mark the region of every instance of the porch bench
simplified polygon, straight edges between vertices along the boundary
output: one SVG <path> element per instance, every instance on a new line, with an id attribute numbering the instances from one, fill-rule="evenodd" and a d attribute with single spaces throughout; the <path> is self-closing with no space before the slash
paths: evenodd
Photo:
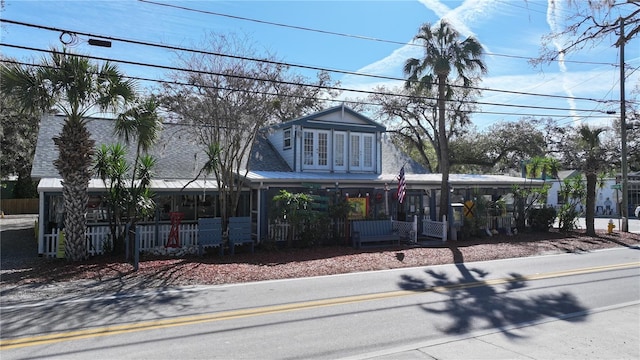
<path id="1" fill-rule="evenodd" d="M 351 234 L 353 246 L 356 248 L 360 248 L 364 245 L 371 246 L 383 246 L 400 243 L 400 237 L 398 233 L 393 230 L 392 224 L 392 220 L 355 220 L 351 222 Z"/>
<path id="2" fill-rule="evenodd" d="M 220 256 L 222 256 L 224 252 L 224 245 L 222 235 L 222 225 L 221 218 L 198 218 L 198 252 L 199 256 L 202 256 L 206 247 L 218 247 Z"/>

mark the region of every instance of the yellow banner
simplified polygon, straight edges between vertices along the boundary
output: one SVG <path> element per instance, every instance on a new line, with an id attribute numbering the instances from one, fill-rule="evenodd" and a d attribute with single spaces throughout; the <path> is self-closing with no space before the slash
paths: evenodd
<path id="1" fill-rule="evenodd" d="M 56 257 L 60 259 L 65 258 L 65 239 L 64 232 L 65 231 L 61 230 L 58 235 L 58 237 L 57 256 Z"/>

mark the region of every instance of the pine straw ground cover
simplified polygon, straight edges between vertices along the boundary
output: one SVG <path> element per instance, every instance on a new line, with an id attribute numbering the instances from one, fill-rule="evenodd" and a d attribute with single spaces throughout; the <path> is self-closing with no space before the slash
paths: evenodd
<path id="1" fill-rule="evenodd" d="M 242 251 L 233 256 L 227 255 L 208 254 L 202 257 L 192 256 L 181 258 L 157 258 L 142 257 L 137 273 L 130 264 L 124 263 L 122 257 L 99 256 L 80 263 L 68 263 L 63 260 L 35 258 L 3 264 L 0 282 L 0 288 L 29 287 L 63 282 L 84 281 L 99 283 L 134 284 L 146 287 L 223 284 L 324 275 L 463 262 L 468 262 L 558 253 L 583 252 L 606 248 L 640 246 L 640 235 L 631 233 L 612 233 L 600 232 L 594 237 L 587 236 L 582 232 L 560 233 L 553 230 L 547 233 L 527 233 L 514 236 L 499 236 L 436 244 L 431 247 L 412 247 L 407 245 L 390 248 L 359 250 L 346 246 L 319 247 L 306 249 L 258 250 L 253 254 Z"/>

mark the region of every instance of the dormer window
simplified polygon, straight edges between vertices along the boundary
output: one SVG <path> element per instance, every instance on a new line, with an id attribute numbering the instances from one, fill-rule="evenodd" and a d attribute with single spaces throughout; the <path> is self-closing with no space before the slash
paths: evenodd
<path id="1" fill-rule="evenodd" d="M 375 138 L 374 134 L 366 133 L 351 133 L 350 146 L 350 170 L 359 171 L 370 171 L 374 170 L 375 148 Z"/>
<path id="2" fill-rule="evenodd" d="M 283 148 L 286 149 L 290 149 L 291 147 L 291 141 L 292 129 L 290 128 L 286 128 L 288 129 L 284 129 L 283 134 Z"/>
<path id="3" fill-rule="evenodd" d="M 385 132 L 385 127 L 345 107 L 336 107 L 331 109 L 274 126 L 267 138 L 276 149 L 292 171 L 301 172 L 364 173 L 381 173 L 381 143 L 378 135 Z"/>
<path id="4" fill-rule="evenodd" d="M 330 166 L 328 159 L 329 159 L 329 138 L 330 132 L 323 130 L 304 130 L 303 135 L 303 165 L 305 169 L 328 170 Z"/>

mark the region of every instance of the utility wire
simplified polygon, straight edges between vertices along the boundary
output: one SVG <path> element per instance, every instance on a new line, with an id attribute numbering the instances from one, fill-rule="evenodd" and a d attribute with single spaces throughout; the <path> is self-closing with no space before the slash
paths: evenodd
<path id="1" fill-rule="evenodd" d="M 423 47 L 418 44 L 376 38 L 365 36 L 342 33 L 324 30 L 292 25 L 273 22 L 239 16 L 192 8 L 184 6 L 147 0 L 137 0 L 151 5 L 167 7 L 192 12 L 229 18 L 239 20 L 252 22 L 274 26 L 319 33 L 343 37 L 394 44 L 401 45 L 407 45 L 419 47 Z M 523 59 L 529 61 L 536 60 L 528 57 L 512 55 L 492 53 L 487 53 L 485 55 L 512 58 Z M 564 60 L 565 63 L 575 63 L 601 65 L 609 65 L 615 67 L 620 65 L 610 63 Z"/>
<path id="2" fill-rule="evenodd" d="M 220 90 L 237 91 L 262 95 L 279 96 L 302 99 L 315 100 L 313 97 L 278 93 L 244 89 L 207 85 L 197 85 L 201 88 Z M 513 113 L 489 111 L 475 110 L 473 111 L 462 111 L 468 113 L 513 116 L 548 117 L 552 118 L 555 117 L 566 118 L 567 114 L 543 114 L 521 113 Z M 133 80 L 143 81 L 171 85 L 190 87 L 196 86 L 194 84 L 173 80 L 154 79 L 145 77 L 125 75 L 122 77 Z M 321 100 L 336 103 L 348 103 L 361 105 L 378 106 L 382 106 L 381 104 L 359 100 L 325 99 Z M 23 66 L 48 68 L 51 69 L 60 69 L 55 67 L 46 65 L 28 63 L 7 59 L 0 59 L 0 62 L 13 64 Z M 589 115 L 580 117 L 584 118 L 607 118 L 611 115 Z M 400 97 L 404 95 L 394 94 L 387 94 Z"/>
<path id="3" fill-rule="evenodd" d="M 239 91 L 244 92 L 261 95 L 280 96 L 300 99 L 315 100 L 315 98 L 308 96 L 294 95 L 270 92 L 234 88 L 209 85 L 198 85 L 198 87 L 208 89 L 235 91 Z M 475 110 L 473 111 L 462 111 L 467 113 L 496 115 L 515 116 L 548 117 L 557 117 L 566 118 L 567 114 L 542 114 L 520 113 L 513 113 L 490 111 Z M 154 79 L 145 77 L 125 75 L 124 78 L 133 80 L 150 82 L 162 84 L 183 86 L 188 87 L 193 87 L 193 84 L 174 80 L 170 80 Z M 378 103 L 369 102 L 361 100 L 323 99 L 321 100 L 336 103 L 377 106 L 383 106 Z M 42 65 L 36 65 L 19 61 L 4 59 L 0 59 L 0 62 L 18 65 L 22 66 L 41 67 L 52 69 L 58 69 L 52 66 Z M 581 116 L 587 118 L 608 118 L 610 115 L 590 115 L 588 116 Z M 393 96 L 404 96 L 397 94 L 387 94 Z"/>
<path id="4" fill-rule="evenodd" d="M 362 73 L 350 71 L 324 68 L 315 66 L 302 65 L 283 62 L 266 59 L 261 59 L 196 49 L 164 44 L 160 44 L 143 41 L 96 34 L 65 29 L 41 25 L 33 24 L 7 19 L 0 19 L 0 22 L 52 31 L 60 32 L 99 38 L 109 40 L 159 48 L 167 50 L 191 52 L 200 54 L 224 57 L 247 61 L 253 61 L 283 66 L 300 68 L 309 70 L 320 71 L 349 75 L 367 77 L 385 80 L 400 81 L 406 82 L 406 79 L 394 77 Z M 602 102 L 602 100 L 591 98 L 535 93 L 509 90 L 496 89 L 457 85 L 449 85 L 456 88 L 462 88 L 483 91 L 487 91 L 511 94 L 552 98 L 579 100 L 598 102 Z"/>
<path id="5" fill-rule="evenodd" d="M 303 84 L 296 82 L 259 78 L 200 70 L 180 68 L 179 67 L 146 63 L 124 60 L 93 56 L 77 54 L 72 55 L 88 59 L 119 63 L 138 66 L 149 67 L 166 70 L 193 73 L 204 75 L 211 75 L 261 81 L 280 84 L 306 87 L 319 88 L 330 90 L 368 94 L 375 94 L 388 96 L 411 97 L 426 100 L 436 101 L 437 98 L 422 96 L 417 97 L 391 93 L 383 93 L 375 91 L 344 88 L 333 86 L 321 86 L 310 84 Z M 563 111 L 594 112 L 606 113 L 602 110 L 588 109 L 571 109 L 556 107 L 496 103 L 488 102 L 461 100 L 446 100 L 475 105 L 488 105 L 505 107 L 550 110 Z M 63 52 L 55 50 L 48 50 L 0 42 L 0 46 L 5 46 L 25 50 L 59 54 L 64 54 Z"/>

